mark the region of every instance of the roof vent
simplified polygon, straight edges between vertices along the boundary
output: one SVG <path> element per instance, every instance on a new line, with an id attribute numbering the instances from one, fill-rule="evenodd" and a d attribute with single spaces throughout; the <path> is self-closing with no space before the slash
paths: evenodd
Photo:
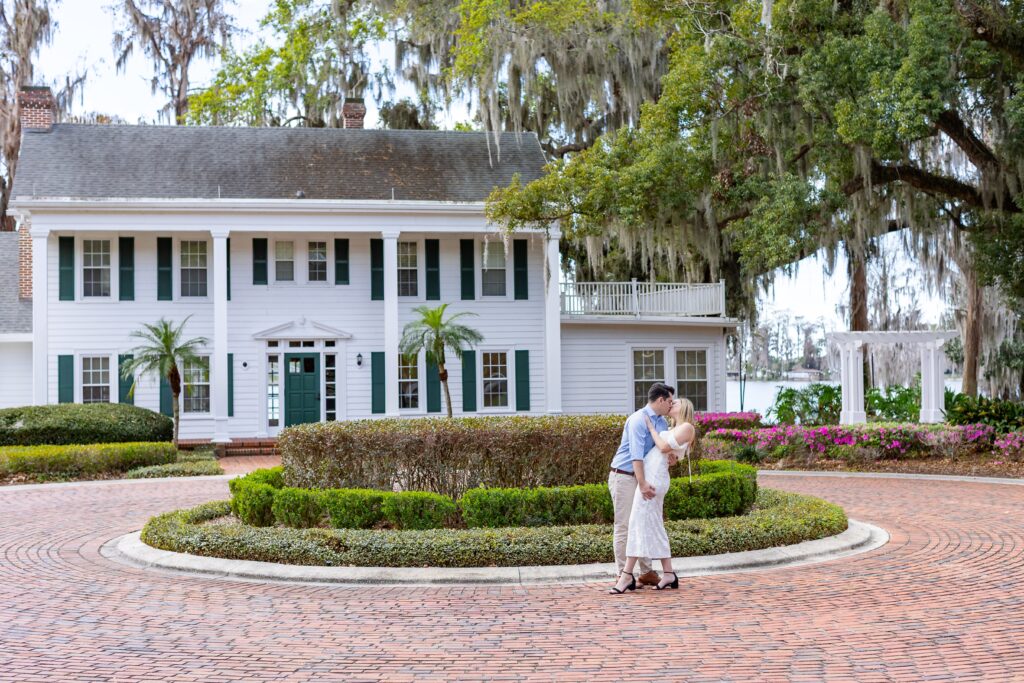
<path id="1" fill-rule="evenodd" d="M 302 199 L 306 197 L 304 191 L 300 189 L 295 193 L 295 197 L 298 199 Z"/>

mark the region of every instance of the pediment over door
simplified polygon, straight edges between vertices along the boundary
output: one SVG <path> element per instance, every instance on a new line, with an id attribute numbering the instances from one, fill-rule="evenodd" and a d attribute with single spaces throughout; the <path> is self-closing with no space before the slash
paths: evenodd
<path id="1" fill-rule="evenodd" d="M 258 340 L 277 340 L 281 341 L 302 339 L 309 340 L 345 340 L 353 338 L 351 334 L 328 325 L 304 318 L 286 322 L 256 333 L 252 337 Z"/>

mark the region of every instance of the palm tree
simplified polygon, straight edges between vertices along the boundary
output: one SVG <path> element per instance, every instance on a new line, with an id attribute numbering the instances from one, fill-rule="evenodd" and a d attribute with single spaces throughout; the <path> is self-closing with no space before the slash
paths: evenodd
<path id="1" fill-rule="evenodd" d="M 190 316 L 177 326 L 162 317 L 156 324 L 144 324 L 144 330 L 131 332 L 131 336 L 142 340 L 141 344 L 129 351 L 132 357 L 124 365 L 120 374 L 126 379 L 134 379 L 128 395 L 133 395 L 139 377 L 151 373 L 168 380 L 172 395 L 173 431 L 173 442 L 177 446 L 179 433 L 179 397 L 182 385 L 180 369 L 187 364 L 195 364 L 206 368 L 206 359 L 198 355 L 198 349 L 206 345 L 209 341 L 201 336 L 183 341 L 183 330 Z"/>
<path id="2" fill-rule="evenodd" d="M 449 419 L 453 416 L 451 399 L 447 381 L 448 377 L 445 352 L 446 348 L 452 351 L 457 359 L 461 359 L 463 348 L 470 348 L 483 340 L 483 335 L 473 328 L 454 322 L 460 318 L 476 315 L 468 312 L 457 313 L 444 320 L 444 314 L 449 304 L 443 304 L 435 308 L 420 306 L 413 310 L 421 317 L 405 325 L 400 346 L 401 353 L 408 356 L 416 356 L 421 350 L 425 351 L 427 362 L 437 364 L 440 381 L 443 387 Z"/>

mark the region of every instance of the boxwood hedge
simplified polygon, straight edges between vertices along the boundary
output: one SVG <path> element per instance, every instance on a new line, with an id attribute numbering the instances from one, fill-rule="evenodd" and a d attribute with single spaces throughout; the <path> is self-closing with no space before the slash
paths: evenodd
<path id="1" fill-rule="evenodd" d="M 125 474 L 125 479 L 202 476 L 218 475 L 223 474 L 223 468 L 214 460 L 203 460 L 199 461 L 180 461 L 167 464 L 149 466 L 132 469 Z"/>
<path id="2" fill-rule="evenodd" d="M 145 442 L 141 443 L 127 443 L 72 445 L 15 446 L 0 447 L 0 477 L 15 475 L 46 475 L 73 478 L 87 475 L 119 473 L 141 467 L 174 463 L 177 452 L 173 444 L 165 442 Z"/>
<path id="3" fill-rule="evenodd" d="M 151 519 L 142 531 L 142 541 L 154 547 L 171 551 L 223 558 L 321 566 L 456 567 L 554 565 L 613 561 L 611 526 L 603 525 L 483 529 L 388 530 L 257 527 L 215 523 L 231 511 L 231 503 L 224 501 L 204 504 L 191 509 L 167 513 Z M 821 538 L 841 533 L 847 528 L 847 520 L 841 508 L 820 499 L 761 488 L 751 511 L 743 516 L 672 521 L 666 524 L 674 557 L 682 557 L 761 549 Z"/>
<path id="4" fill-rule="evenodd" d="M 482 528 L 610 523 L 613 519 L 612 503 L 606 483 L 561 487 L 511 488 L 475 488 L 465 492 L 457 502 L 449 497 L 427 492 L 395 492 L 366 489 L 309 489 L 284 486 L 284 473 L 282 467 L 254 472 L 230 482 L 233 511 L 243 522 L 256 526 L 268 526 L 275 523 L 296 528 L 321 527 L 327 520 L 334 528 L 367 528 L 385 526 L 401 529 L 420 529 L 460 526 Z M 719 462 L 703 461 L 694 479 L 682 477 L 673 480 L 665 501 L 666 519 L 707 518 L 741 514 L 752 505 L 756 492 L 756 468 L 729 461 Z"/>
<path id="5" fill-rule="evenodd" d="M 171 441 L 173 424 L 170 418 L 146 409 L 125 404 L 96 403 L 92 404 L 61 404 L 0 409 L 0 446 L 56 444 L 82 444 Z"/>

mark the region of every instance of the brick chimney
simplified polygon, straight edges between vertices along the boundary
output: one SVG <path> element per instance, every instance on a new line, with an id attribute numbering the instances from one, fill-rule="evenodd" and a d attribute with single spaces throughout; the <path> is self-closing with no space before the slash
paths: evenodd
<path id="1" fill-rule="evenodd" d="M 366 110 L 363 99 L 350 97 L 345 100 L 342 111 L 345 129 L 362 129 Z"/>
<path id="2" fill-rule="evenodd" d="M 55 121 L 56 111 L 56 106 L 53 94 L 49 87 L 25 86 L 18 92 L 19 117 L 21 126 L 23 131 L 33 130 L 40 131 L 49 131 Z"/>
<path id="3" fill-rule="evenodd" d="M 32 298 L 32 287 L 33 283 L 32 272 L 32 241 L 29 231 L 29 225 L 24 220 L 18 231 L 18 238 L 19 298 L 24 300 Z"/>

